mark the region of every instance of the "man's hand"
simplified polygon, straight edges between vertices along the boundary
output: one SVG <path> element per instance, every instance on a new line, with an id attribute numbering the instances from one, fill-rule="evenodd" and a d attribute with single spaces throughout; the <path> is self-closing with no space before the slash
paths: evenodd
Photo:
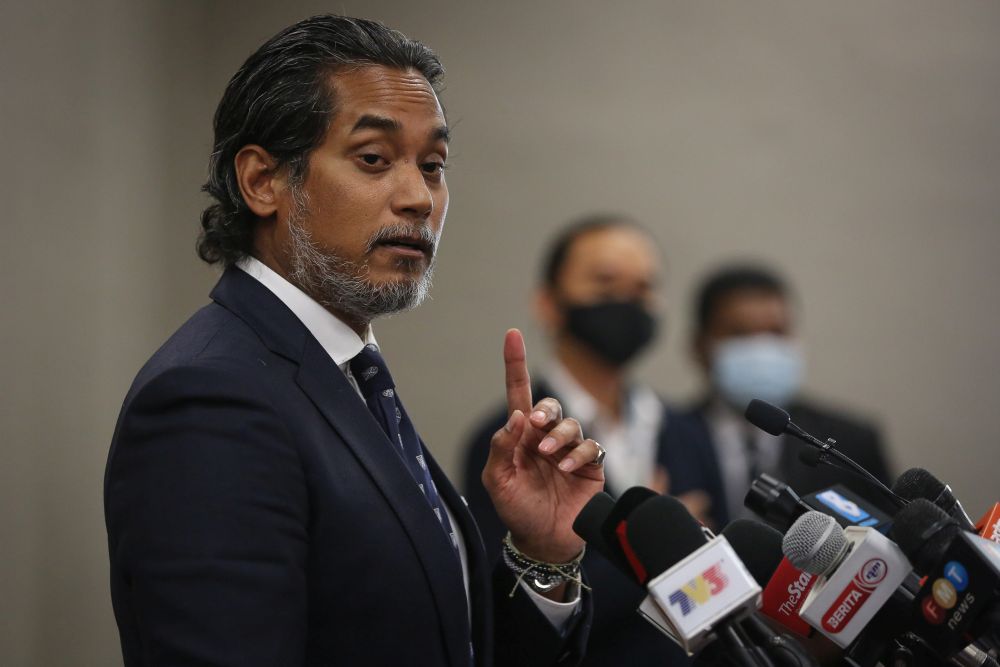
<path id="1" fill-rule="evenodd" d="M 534 559 L 546 562 L 568 562 L 578 555 L 585 543 L 572 530 L 572 524 L 582 507 L 595 494 L 603 489 L 604 475 L 602 467 L 590 465 L 600 453 L 594 440 L 584 439 L 579 422 L 571 418 L 563 418 L 561 405 L 554 398 L 545 398 L 533 405 L 523 338 L 519 330 L 513 329 L 507 332 L 504 343 L 508 423 L 492 437 L 489 457 L 482 475 L 482 480 L 503 523 L 510 529 L 513 542 L 520 551 Z"/>

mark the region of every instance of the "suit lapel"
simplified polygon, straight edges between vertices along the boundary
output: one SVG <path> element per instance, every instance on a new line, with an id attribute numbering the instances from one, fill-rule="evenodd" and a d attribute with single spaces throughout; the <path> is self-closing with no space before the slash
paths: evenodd
<path id="1" fill-rule="evenodd" d="M 267 288 L 239 268 L 228 268 L 211 294 L 212 298 L 248 324 L 270 350 L 298 364 L 296 382 L 366 471 L 397 516 L 419 558 L 434 598 L 451 664 L 467 666 L 469 636 L 467 602 L 459 564 L 452 546 L 409 471 L 364 403 L 331 358 L 293 313 Z M 435 482 L 449 489 L 450 495 L 446 499 L 452 511 L 466 515 L 465 504 L 452 502 L 453 491 L 435 464 Z M 461 526 L 468 539 L 478 546 L 478 532 L 470 533 L 463 519 Z M 471 545 L 468 552 L 478 554 L 480 547 Z"/>
<path id="2" fill-rule="evenodd" d="M 455 666 L 467 664 L 469 632 L 466 609 L 466 598 L 459 564 L 452 546 L 413 478 L 376 421 L 342 373 L 315 339 L 310 336 L 304 346 L 297 382 L 365 469 L 395 512 L 419 557 L 434 597 L 449 653 Z"/>
<path id="3" fill-rule="evenodd" d="M 717 519 L 721 523 L 720 527 L 728 523 L 731 518 L 728 513 L 728 501 L 726 489 L 722 476 L 715 442 L 708 421 L 708 401 L 706 400 L 699 405 L 691 414 L 693 418 L 692 427 L 697 429 L 698 440 L 705 445 L 701 448 L 706 462 L 704 472 L 709 481 L 714 493 L 711 494 L 714 502 L 719 504 L 718 510 L 715 514 Z"/>

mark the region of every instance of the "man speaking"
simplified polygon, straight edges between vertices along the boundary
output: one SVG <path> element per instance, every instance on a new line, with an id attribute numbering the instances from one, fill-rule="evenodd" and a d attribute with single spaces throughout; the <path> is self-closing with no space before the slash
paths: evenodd
<path id="1" fill-rule="evenodd" d="M 552 398 L 533 403 L 521 335 L 512 329 L 503 341 L 509 420 L 494 436 L 482 478 L 509 532 L 502 561 L 491 573 L 476 524 L 416 433 L 370 327 L 375 317 L 415 307 L 427 292 L 449 199 L 445 176 L 450 132 L 436 92 L 444 70 L 431 50 L 375 22 L 322 15 L 286 28 L 254 53 L 231 79 L 215 114 L 215 142 L 206 190 L 216 201 L 203 213 L 199 256 L 226 268 L 207 305 L 180 328 L 141 370 L 126 398 L 111 447 L 104 484 L 113 602 L 126 665 L 523 665 L 572 664 L 580 658 L 590 620 L 579 565 L 583 544 L 570 528 L 578 510 L 603 485 L 602 450 Z"/>

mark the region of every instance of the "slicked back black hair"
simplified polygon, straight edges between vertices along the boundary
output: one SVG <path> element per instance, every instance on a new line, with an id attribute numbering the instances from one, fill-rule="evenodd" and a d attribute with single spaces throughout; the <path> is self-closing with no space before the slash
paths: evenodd
<path id="1" fill-rule="evenodd" d="M 635 229 L 648 235 L 648 231 L 627 215 L 601 213 L 584 216 L 573 221 L 563 228 L 551 243 L 543 259 L 541 279 L 543 285 L 554 290 L 558 285 L 559 275 L 575 242 L 582 237 L 592 232 L 615 227 L 623 227 Z"/>
<path id="2" fill-rule="evenodd" d="M 729 265 L 709 275 L 703 282 L 697 293 L 695 304 L 696 333 L 700 335 L 706 331 L 717 309 L 724 299 L 737 292 L 750 291 L 762 292 L 784 298 L 789 297 L 789 291 L 783 279 L 774 271 L 761 265 L 748 264 Z"/>
<path id="3" fill-rule="evenodd" d="M 322 142 L 337 104 L 328 77 L 343 67 L 377 65 L 420 72 L 438 93 L 444 71 L 439 59 L 429 48 L 377 22 L 334 15 L 322 15 L 306 19 L 281 31 L 252 54 L 229 82 L 214 116 L 214 146 L 209 165 L 209 179 L 202 188 L 216 200 L 201 215 L 202 230 L 197 243 L 197 254 L 208 263 L 232 264 L 251 252 L 255 217 L 244 202 L 237 182 L 234 160 L 240 149 L 249 144 L 261 145 L 282 166 L 288 166 L 292 184 L 302 183 L 311 151 Z"/>

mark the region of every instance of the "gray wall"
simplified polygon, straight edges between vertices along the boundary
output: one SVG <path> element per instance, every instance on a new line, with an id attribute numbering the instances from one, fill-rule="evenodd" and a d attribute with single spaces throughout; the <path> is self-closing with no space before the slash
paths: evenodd
<path id="1" fill-rule="evenodd" d="M 593 209 L 629 211 L 652 227 L 669 257 L 670 320 L 666 339 L 641 371 L 644 378 L 671 397 L 695 394 L 699 380 L 686 358 L 688 292 L 704 270 L 729 257 L 770 259 L 793 279 L 803 296 L 812 393 L 880 420 L 899 469 L 920 464 L 949 481 L 974 513 L 998 497 L 990 475 L 1000 383 L 1000 354 L 997 350 L 1000 231 L 1000 4 L 993 2 L 761 2 L 509 3 L 127 2 L 59 2 L 6 8 L 0 29 L 0 130 L 6 154 L 0 165 L 5 241 L 0 247 L 2 314 L 0 444 L 0 663 L 7 665 L 109 665 L 120 661 L 108 594 L 100 479 L 116 413 L 133 374 L 158 344 L 205 298 L 215 274 L 197 263 L 192 250 L 210 141 L 210 115 L 230 74 L 265 37 L 298 18 L 330 9 L 381 19 L 436 48 L 450 71 L 444 100 L 456 135 L 449 179 L 453 197 L 433 300 L 416 312 L 384 321 L 376 327 L 412 415 L 446 469 L 458 471 L 458 443 L 474 419 L 502 396 L 501 336 L 507 326 L 525 327 L 532 359 L 545 353 L 527 305 L 541 246 L 564 219 Z"/>

